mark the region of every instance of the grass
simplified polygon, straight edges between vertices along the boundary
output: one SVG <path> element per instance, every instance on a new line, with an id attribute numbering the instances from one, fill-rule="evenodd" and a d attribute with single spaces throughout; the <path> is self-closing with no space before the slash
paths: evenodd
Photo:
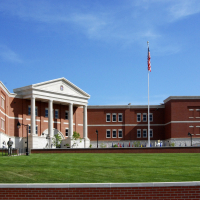
<path id="1" fill-rule="evenodd" d="M 97 182 L 106 183 L 115 183 L 119 182 L 123 183 L 132 182 L 166 182 L 189 181 L 200 181 L 200 159 L 199 154 L 155 154 L 89 154 L 83 153 L 81 154 L 32 154 L 29 156 L 14 156 L 12 157 L 0 156 L 0 183 L 99 183 Z"/>

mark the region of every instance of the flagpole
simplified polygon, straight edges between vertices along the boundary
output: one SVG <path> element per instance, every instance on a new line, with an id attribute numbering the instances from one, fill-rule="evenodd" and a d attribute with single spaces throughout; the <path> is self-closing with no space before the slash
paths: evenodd
<path id="1" fill-rule="evenodd" d="M 148 70 L 148 118 L 147 116 L 148 122 L 148 140 L 147 147 L 150 147 L 150 124 L 149 109 L 149 68 Z M 147 41 L 147 42 L 148 52 L 149 50 L 149 41 Z M 148 53 L 148 61 L 149 59 L 149 51 Z"/>

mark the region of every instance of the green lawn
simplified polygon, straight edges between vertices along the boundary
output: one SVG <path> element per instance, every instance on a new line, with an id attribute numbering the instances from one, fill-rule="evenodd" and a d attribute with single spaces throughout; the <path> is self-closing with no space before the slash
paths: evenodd
<path id="1" fill-rule="evenodd" d="M 200 155 L 198 154 L 142 154 L 81 154 L 32 154 L 29 156 L 16 156 L 10 157 L 4 156 L 0 156 L 0 183 L 99 183 L 97 182 L 106 183 L 115 183 L 119 182 L 123 183 L 132 182 L 166 182 L 189 181 L 200 181 Z"/>

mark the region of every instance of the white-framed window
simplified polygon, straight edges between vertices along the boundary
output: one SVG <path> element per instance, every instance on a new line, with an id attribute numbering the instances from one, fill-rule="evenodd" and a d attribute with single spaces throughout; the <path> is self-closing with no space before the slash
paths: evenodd
<path id="1" fill-rule="evenodd" d="M 70 119 L 68 118 L 69 116 L 68 112 L 69 113 L 68 111 L 65 111 L 65 120 L 66 120 Z"/>
<path id="2" fill-rule="evenodd" d="M 110 138 L 111 137 L 111 133 L 110 129 L 107 129 L 106 132 L 106 138 Z"/>
<path id="3" fill-rule="evenodd" d="M 28 106 L 28 115 L 31 115 L 31 106 Z"/>
<path id="4" fill-rule="evenodd" d="M 111 121 L 110 117 L 110 113 L 107 113 L 106 116 L 106 122 L 110 122 Z"/>
<path id="5" fill-rule="evenodd" d="M 118 138 L 122 138 L 123 136 L 123 134 L 122 129 L 119 129 L 118 132 Z"/>
<path id="6" fill-rule="evenodd" d="M 29 104 L 28 109 L 28 115 L 31 115 L 31 106 Z M 38 116 L 38 107 L 35 107 L 35 116 Z"/>
<path id="7" fill-rule="evenodd" d="M 150 129 L 150 138 L 153 138 L 153 129 Z"/>
<path id="8" fill-rule="evenodd" d="M 31 125 L 28 125 L 28 133 L 31 134 Z M 35 134 L 38 134 L 38 125 L 36 125 L 35 130 Z"/>
<path id="9" fill-rule="evenodd" d="M 5 121 L 2 117 L 1 120 L 1 129 L 5 130 Z"/>
<path id="10" fill-rule="evenodd" d="M 112 130 L 112 138 L 116 138 L 117 136 L 117 132 L 114 128 L 114 130 Z"/>
<path id="11" fill-rule="evenodd" d="M 137 138 L 141 138 L 141 129 L 137 129 Z"/>
<path id="12" fill-rule="evenodd" d="M 65 130 L 65 136 L 67 136 L 68 138 L 69 130 L 67 127 Z"/>
<path id="13" fill-rule="evenodd" d="M 48 108 L 45 108 L 45 117 L 48 117 Z"/>
<path id="14" fill-rule="evenodd" d="M 143 138 L 147 138 L 147 129 L 143 129 Z"/>
<path id="15" fill-rule="evenodd" d="M 141 113 L 137 113 L 137 122 L 141 122 Z"/>
<path id="16" fill-rule="evenodd" d="M 2 95 L 1 97 L 1 106 L 4 110 L 5 108 L 5 99 Z"/>
<path id="17" fill-rule="evenodd" d="M 59 110 L 57 109 L 55 109 L 55 119 L 58 119 L 59 117 Z"/>
<path id="18" fill-rule="evenodd" d="M 150 112 L 149 117 L 150 122 L 153 122 L 153 114 L 151 113 Z"/>
<path id="19" fill-rule="evenodd" d="M 117 117 L 116 113 L 113 113 L 112 116 L 112 122 L 116 122 L 117 121 Z"/>
<path id="20" fill-rule="evenodd" d="M 122 122 L 123 121 L 123 117 L 122 113 L 119 113 L 118 116 L 118 122 Z"/>
<path id="21" fill-rule="evenodd" d="M 147 114 L 145 113 L 143 113 L 143 122 L 147 122 Z"/>

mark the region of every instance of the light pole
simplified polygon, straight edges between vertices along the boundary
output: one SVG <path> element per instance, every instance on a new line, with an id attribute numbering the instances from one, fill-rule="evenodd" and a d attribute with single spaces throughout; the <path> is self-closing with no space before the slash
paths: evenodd
<path id="1" fill-rule="evenodd" d="M 19 121 L 18 120 L 17 126 L 18 130 L 21 126 L 22 125 L 26 126 L 27 130 L 27 141 L 26 144 L 27 142 L 27 147 L 26 156 L 30 155 L 29 154 L 28 149 L 28 125 L 22 124 L 21 125 Z"/>
<path id="2" fill-rule="evenodd" d="M 188 137 L 189 135 L 191 138 L 191 145 L 192 147 L 192 135 L 189 131 L 188 133 Z"/>
<path id="3" fill-rule="evenodd" d="M 98 147 L 98 130 L 96 130 L 97 138 L 97 149 Z"/>

